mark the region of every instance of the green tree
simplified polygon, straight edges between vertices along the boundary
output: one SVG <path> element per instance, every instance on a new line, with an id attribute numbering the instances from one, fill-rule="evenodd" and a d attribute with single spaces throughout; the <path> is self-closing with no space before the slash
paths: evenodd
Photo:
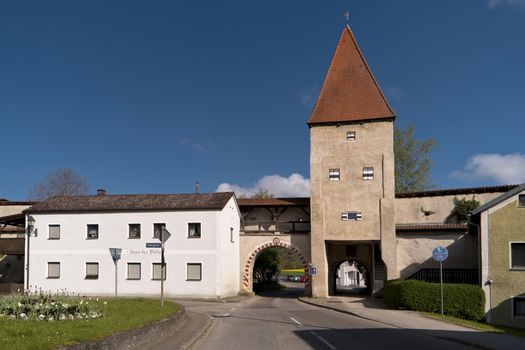
<path id="1" fill-rule="evenodd" d="M 275 197 L 266 189 L 262 189 L 262 188 L 257 191 L 257 192 L 252 195 L 252 198 L 271 198 Z"/>
<path id="2" fill-rule="evenodd" d="M 278 254 L 277 250 L 271 248 L 266 250 L 259 254 L 254 263 L 253 276 L 254 283 L 259 283 L 268 284 L 272 282 L 272 278 L 278 275 L 279 271 L 279 261 Z"/>
<path id="3" fill-rule="evenodd" d="M 465 198 L 459 199 L 455 197 L 453 201 L 454 205 L 454 208 L 449 216 L 446 220 L 448 222 L 452 222 L 454 221 L 460 223 L 467 223 L 468 214 L 473 210 L 480 206 L 480 202 L 476 200 L 473 195 L 472 199 L 467 199 Z"/>
<path id="4" fill-rule="evenodd" d="M 396 127 L 394 131 L 395 178 L 395 190 L 397 193 L 418 191 L 426 190 L 431 187 L 430 178 L 432 162 L 430 153 L 435 146 L 435 141 L 431 139 L 423 140 L 416 140 L 414 137 L 415 128 L 412 124 L 404 130 Z"/>

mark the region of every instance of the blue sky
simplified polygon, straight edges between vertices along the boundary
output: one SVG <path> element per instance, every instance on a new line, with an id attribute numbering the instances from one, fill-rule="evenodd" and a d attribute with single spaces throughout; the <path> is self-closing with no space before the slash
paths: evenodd
<path id="1" fill-rule="evenodd" d="M 268 188 L 277 195 L 302 195 L 308 188 L 309 166 L 309 132 L 306 124 L 346 19 L 342 15 L 349 9 L 351 26 L 371 68 L 398 117 L 397 126 L 415 125 L 417 137 L 436 139 L 432 180 L 438 188 L 464 187 L 525 181 L 525 153 L 522 141 L 525 119 L 525 0 L 446 0 L 436 1 L 406 0 L 333 0 L 329 1 L 289 0 L 245 1 L 44 1 L 0 2 L 0 157 L 0 196 L 14 200 L 26 199 L 28 188 L 58 168 L 69 167 L 86 177 L 92 189 L 105 188 L 110 193 L 192 193 L 195 180 L 200 182 L 202 191 L 215 191 L 219 186 L 248 192 L 259 185 Z"/>

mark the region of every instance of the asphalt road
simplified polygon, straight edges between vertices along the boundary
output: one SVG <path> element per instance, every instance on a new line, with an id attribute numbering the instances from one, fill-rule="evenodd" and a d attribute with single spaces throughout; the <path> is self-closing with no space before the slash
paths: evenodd
<path id="1" fill-rule="evenodd" d="M 447 331 L 430 332 L 413 329 L 401 329 L 350 315 L 305 304 L 296 300 L 299 290 L 287 289 L 276 294 L 261 295 L 235 303 L 185 302 L 186 309 L 192 313 L 205 314 L 212 318 L 212 322 L 203 336 L 191 346 L 191 349 L 218 350 L 226 349 L 230 350 L 283 349 L 287 350 L 304 349 L 324 349 L 328 350 L 343 349 L 413 349 L 438 350 L 473 349 L 472 347 L 447 340 Z M 177 332 L 172 339 L 167 339 L 154 348 L 158 349 L 176 349 L 175 343 Z"/>

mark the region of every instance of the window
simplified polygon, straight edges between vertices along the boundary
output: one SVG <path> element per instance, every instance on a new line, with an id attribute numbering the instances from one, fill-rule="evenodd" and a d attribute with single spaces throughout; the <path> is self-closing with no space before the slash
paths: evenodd
<path id="1" fill-rule="evenodd" d="M 140 230 L 140 224 L 129 224 L 129 234 L 128 238 L 131 239 L 140 239 L 141 235 Z"/>
<path id="2" fill-rule="evenodd" d="M 141 278 L 141 264 L 139 263 L 128 263 L 127 266 L 127 279 L 130 280 L 140 280 Z"/>
<path id="3" fill-rule="evenodd" d="M 362 219 L 362 213 L 360 212 L 351 211 L 349 212 L 343 212 L 341 215 L 341 219 L 344 221 L 353 220 L 357 221 L 361 221 Z"/>
<path id="4" fill-rule="evenodd" d="M 339 181 L 340 179 L 340 169 L 329 169 L 329 181 Z"/>
<path id="5" fill-rule="evenodd" d="M 511 249 L 511 269 L 525 270 L 525 243 L 510 243 Z"/>
<path id="6" fill-rule="evenodd" d="M 154 233 L 153 238 L 161 239 L 162 229 L 165 229 L 165 223 L 154 223 L 153 226 L 154 227 L 153 231 Z"/>
<path id="7" fill-rule="evenodd" d="M 356 139 L 356 132 L 354 131 L 350 131 L 348 132 L 347 133 L 347 141 L 355 141 Z"/>
<path id="8" fill-rule="evenodd" d="M 525 207 L 525 194 L 520 194 L 518 197 L 518 206 L 521 207 Z"/>
<path id="9" fill-rule="evenodd" d="M 200 281 L 202 278 L 201 274 L 202 272 L 202 264 L 200 263 L 188 263 L 187 266 L 187 280 L 190 281 Z"/>
<path id="10" fill-rule="evenodd" d="M 230 242 L 232 243 L 236 242 L 234 240 L 234 229 L 232 226 L 230 229 Z"/>
<path id="11" fill-rule="evenodd" d="M 90 224 L 88 225 L 87 226 L 87 239 L 98 239 L 99 233 L 99 228 L 97 224 Z"/>
<path id="12" fill-rule="evenodd" d="M 60 225 L 49 225 L 49 239 L 60 239 Z"/>
<path id="13" fill-rule="evenodd" d="M 189 223 L 188 226 L 188 237 L 191 238 L 200 238 L 201 236 L 201 223 Z"/>
<path id="14" fill-rule="evenodd" d="M 58 262 L 48 262 L 48 273 L 47 278 L 52 279 L 56 279 L 60 278 L 60 263 Z"/>
<path id="15" fill-rule="evenodd" d="M 86 274 L 85 278 L 88 279 L 98 279 L 99 275 L 99 263 L 95 262 L 87 262 L 86 265 Z"/>
<path id="16" fill-rule="evenodd" d="M 152 279 L 155 280 L 160 280 L 161 278 L 161 269 L 162 271 L 162 279 L 165 280 L 166 280 L 166 265 L 165 263 L 163 270 L 161 266 L 163 264 L 159 263 L 153 263 L 153 270 Z"/>
<path id="17" fill-rule="evenodd" d="M 363 180 L 373 180 L 374 178 L 374 168 L 372 167 L 363 167 Z"/>
<path id="18" fill-rule="evenodd" d="M 525 297 L 514 297 L 513 300 L 513 316 L 516 317 L 525 317 Z"/>

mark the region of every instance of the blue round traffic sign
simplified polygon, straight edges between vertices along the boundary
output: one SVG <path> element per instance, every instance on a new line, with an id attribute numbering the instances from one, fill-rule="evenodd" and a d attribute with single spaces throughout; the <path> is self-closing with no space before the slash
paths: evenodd
<path id="1" fill-rule="evenodd" d="M 439 246 L 435 248 L 434 248 L 432 252 L 432 256 L 436 261 L 440 262 L 445 261 L 448 257 L 448 251 L 445 247 Z"/>

